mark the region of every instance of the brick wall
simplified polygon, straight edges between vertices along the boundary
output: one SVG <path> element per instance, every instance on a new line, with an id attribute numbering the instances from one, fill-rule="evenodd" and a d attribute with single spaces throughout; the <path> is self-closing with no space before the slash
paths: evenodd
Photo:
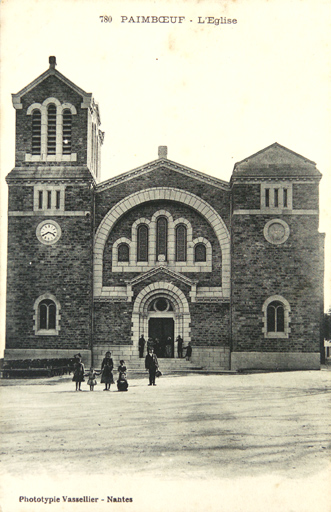
<path id="1" fill-rule="evenodd" d="M 65 192 L 65 211 L 92 211 L 93 197 L 89 184 L 85 184 L 80 186 L 71 184 L 66 185 Z"/>
<path id="2" fill-rule="evenodd" d="M 309 184 L 299 184 L 293 183 L 293 209 L 312 209 L 319 210 L 319 189 L 317 183 Z"/>
<path id="3" fill-rule="evenodd" d="M 234 184 L 232 188 L 233 198 L 232 207 L 235 211 L 235 209 L 260 209 L 260 194 L 261 184 Z"/>
<path id="4" fill-rule="evenodd" d="M 202 346 L 211 345 L 229 345 L 229 304 L 219 303 L 220 302 L 211 303 L 190 303 L 191 325 L 191 338 L 192 344 Z"/>
<path id="5" fill-rule="evenodd" d="M 232 337 L 234 350 L 282 352 L 291 351 L 316 352 L 319 350 L 320 264 L 318 249 L 319 240 L 317 216 L 290 216 L 278 217 L 286 221 L 290 228 L 290 235 L 287 241 L 280 245 L 273 245 L 266 241 L 263 235 L 263 229 L 270 216 L 258 216 L 238 215 L 233 217 L 232 234 Z M 272 295 L 281 295 L 289 302 L 291 309 L 290 335 L 288 339 L 266 338 L 262 332 L 262 306 L 265 300 Z"/>
<path id="6" fill-rule="evenodd" d="M 23 187 L 20 185 L 16 186 L 11 186 L 8 191 L 8 211 L 14 211 L 33 210 L 33 187 Z"/>
<path id="7" fill-rule="evenodd" d="M 46 217 L 9 217 L 8 224 L 8 267 L 7 290 L 7 337 L 6 348 L 86 348 L 90 345 L 91 331 L 90 325 L 91 321 L 92 267 L 91 218 L 81 217 L 59 217 L 55 218 L 62 228 L 62 236 L 56 244 L 50 246 L 42 244 L 38 241 L 35 233 L 38 225 Z M 33 329 L 34 323 L 33 319 L 34 311 L 33 307 L 35 300 L 46 292 L 53 294 L 61 304 L 61 329 L 58 335 L 50 336 L 36 336 Z"/>
<path id="8" fill-rule="evenodd" d="M 132 343 L 131 339 L 132 321 L 131 323 L 133 303 L 123 302 L 95 302 L 94 311 L 95 328 L 94 333 L 94 345 L 102 344 L 102 345 L 106 344 L 110 346 L 113 344 L 119 345 Z"/>

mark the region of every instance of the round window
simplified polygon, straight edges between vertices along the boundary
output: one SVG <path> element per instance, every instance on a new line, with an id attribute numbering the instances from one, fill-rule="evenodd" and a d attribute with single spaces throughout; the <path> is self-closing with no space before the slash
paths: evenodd
<path id="1" fill-rule="evenodd" d="M 169 308 L 169 304 L 167 300 L 163 298 L 160 298 L 155 301 L 155 309 L 160 312 L 164 312 L 165 311 Z"/>
<path id="2" fill-rule="evenodd" d="M 264 235 L 267 241 L 273 244 L 278 245 L 283 243 L 289 238 L 290 230 L 288 224 L 284 221 L 280 219 L 272 219 L 265 224 L 264 231 Z"/>

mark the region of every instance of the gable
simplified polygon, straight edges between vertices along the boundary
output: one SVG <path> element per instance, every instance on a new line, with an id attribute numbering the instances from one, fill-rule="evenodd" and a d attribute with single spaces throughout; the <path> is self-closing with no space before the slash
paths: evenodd
<path id="1" fill-rule="evenodd" d="M 24 109 L 35 103 L 43 103 L 44 100 L 51 97 L 55 97 L 62 103 L 69 103 L 74 105 L 78 109 L 83 101 L 83 96 L 63 82 L 55 75 L 49 75 L 44 80 L 28 91 L 21 97 L 21 103 Z"/>
<path id="2" fill-rule="evenodd" d="M 275 143 L 235 164 L 233 173 L 233 177 L 246 176 L 261 176 L 265 177 L 274 176 L 303 176 L 301 175 L 321 176 L 321 174 L 316 168 L 316 163 L 284 147 L 277 143 Z"/>
<path id="3" fill-rule="evenodd" d="M 160 172 L 166 175 L 172 174 L 175 186 L 176 177 L 181 180 L 184 178 L 189 179 L 224 190 L 229 190 L 229 186 L 228 182 L 218 179 L 193 169 L 189 168 L 165 158 L 159 158 L 140 167 L 127 172 L 101 183 L 97 187 L 97 193 L 117 186 L 122 184 L 130 187 L 130 181 L 139 179 L 148 180 L 149 175 L 158 174 L 161 180 Z"/>
<path id="4" fill-rule="evenodd" d="M 154 201 L 158 199 L 172 200 L 179 202 L 185 202 L 189 207 L 200 201 L 207 203 L 215 209 L 226 223 L 228 223 L 230 208 L 230 187 L 228 183 L 222 181 L 197 172 L 198 177 L 193 174 L 186 173 L 186 168 L 165 159 L 159 159 L 142 167 L 111 179 L 106 182 L 98 184 L 96 188 L 96 227 L 100 223 L 110 210 L 133 194 L 140 194 L 141 199 L 139 203 Z M 131 208 L 138 203 L 134 202 L 125 206 Z M 161 192 L 156 196 L 156 188 Z M 176 195 L 170 192 L 176 190 Z M 190 199 L 185 200 L 189 195 Z"/>
<path id="5" fill-rule="evenodd" d="M 51 65 L 50 68 L 22 89 L 17 93 L 12 95 L 12 101 L 15 109 L 22 109 L 22 99 L 30 95 L 34 96 L 34 94 L 46 87 L 47 89 L 47 83 L 50 83 L 52 87 L 49 95 L 53 97 L 56 91 L 56 85 L 54 89 L 56 83 L 68 92 L 73 93 L 81 97 L 82 103 L 82 108 L 87 108 L 90 104 L 92 100 L 92 93 L 87 93 L 72 82 L 53 67 Z M 52 77 L 51 81 L 48 79 Z"/>
<path id="6" fill-rule="evenodd" d="M 163 266 L 160 266 L 144 273 L 136 277 L 129 282 L 130 286 L 134 286 L 143 282 L 148 283 L 162 280 L 163 281 L 171 280 L 170 282 L 174 280 L 181 282 L 189 286 L 192 286 L 192 280 L 185 276 Z"/>

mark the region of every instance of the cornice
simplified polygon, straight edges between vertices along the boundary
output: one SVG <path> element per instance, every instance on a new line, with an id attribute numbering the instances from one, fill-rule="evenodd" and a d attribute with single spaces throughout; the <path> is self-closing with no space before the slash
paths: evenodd
<path id="1" fill-rule="evenodd" d="M 247 175 L 237 176 L 232 176 L 230 181 L 230 185 L 231 189 L 235 183 L 248 184 L 259 184 L 265 182 L 283 182 L 310 183 L 308 182 L 315 183 L 321 181 L 321 176 L 317 176 L 307 175 L 308 176 L 301 175 L 291 176 L 287 174 L 279 175 L 278 173 L 277 175 L 261 176 L 251 176 Z"/>

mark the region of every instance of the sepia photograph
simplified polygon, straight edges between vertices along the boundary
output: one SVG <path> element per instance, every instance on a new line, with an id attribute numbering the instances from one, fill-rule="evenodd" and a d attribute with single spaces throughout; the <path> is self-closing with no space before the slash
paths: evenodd
<path id="1" fill-rule="evenodd" d="M 191 0 L 123 0 L 4 0 L 0 7 L 1 132 L 0 286 L 0 508 L 2 512 L 37 512 L 50 506 L 52 511 L 199 512 L 330 512 L 331 503 L 331 199 L 331 3 L 326 0 Z"/>

